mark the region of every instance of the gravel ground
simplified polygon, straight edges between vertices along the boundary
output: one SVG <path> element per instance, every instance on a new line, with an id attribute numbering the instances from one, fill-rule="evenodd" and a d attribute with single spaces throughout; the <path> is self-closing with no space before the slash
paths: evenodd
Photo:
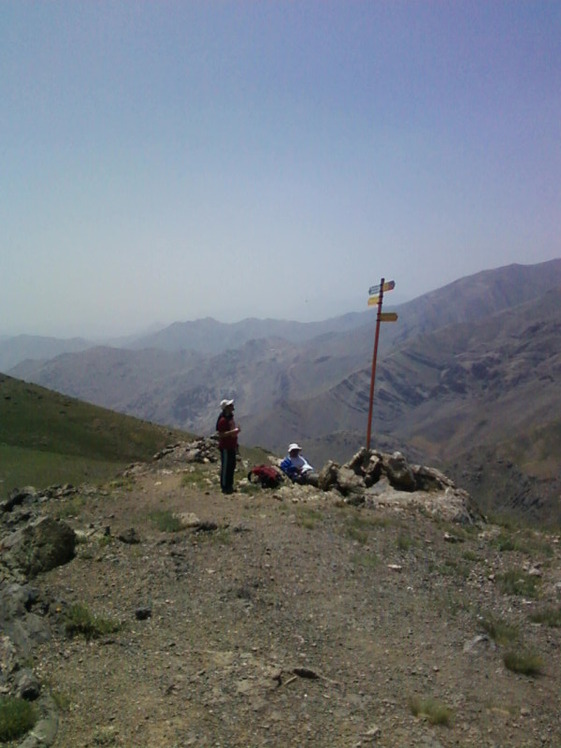
<path id="1" fill-rule="evenodd" d="M 483 525 L 469 528 L 446 524 L 416 510 L 372 510 L 347 506 L 332 495 L 313 491 L 248 489 L 224 498 L 217 489 L 214 465 L 190 474 L 183 465 L 165 469 L 145 468 L 91 497 L 67 522 L 83 534 L 75 560 L 38 579 L 56 635 L 35 653 L 35 671 L 51 690 L 60 709 L 56 747 L 73 748 L 100 746 L 175 748 L 186 746 L 385 746 L 465 746 L 561 746 L 559 695 L 561 691 L 561 628 L 532 622 L 535 611 L 561 608 L 561 548 L 555 535 Z M 120 630 L 90 640 L 66 635 L 62 620 L 69 604 L 84 603 L 94 615 L 122 623 Z M 537 657 L 540 673 L 528 676 L 507 669 L 503 658 L 509 650 Z M 505 592 L 501 576 L 510 570 L 537 583 L 535 596 Z M 153 512 L 174 512 L 199 523 L 174 532 L 158 529 Z M 61 503 L 46 508 L 61 513 Z"/>

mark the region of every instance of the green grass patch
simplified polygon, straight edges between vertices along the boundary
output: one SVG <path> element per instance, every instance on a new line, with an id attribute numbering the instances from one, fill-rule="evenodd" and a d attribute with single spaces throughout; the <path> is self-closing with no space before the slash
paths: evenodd
<path id="1" fill-rule="evenodd" d="M 94 616 L 86 605 L 78 603 L 69 607 L 65 616 L 65 626 L 67 634 L 71 636 L 78 635 L 83 635 L 87 640 L 96 639 L 109 634 L 118 632 L 122 628 L 122 624 L 117 620 Z"/>
<path id="2" fill-rule="evenodd" d="M 457 576 L 466 579 L 469 575 L 470 571 L 468 567 L 458 559 L 447 558 L 439 568 L 440 573 L 445 576 Z"/>
<path id="3" fill-rule="evenodd" d="M 417 717 L 425 719 L 432 725 L 439 725 L 450 726 L 452 722 L 453 713 L 451 709 L 442 703 L 430 697 L 424 699 L 418 696 L 410 697 L 409 703 L 412 714 Z"/>
<path id="4" fill-rule="evenodd" d="M 263 489 L 260 484 L 251 482 L 247 482 L 238 486 L 239 492 L 247 496 L 252 496 L 271 489 Z"/>
<path id="5" fill-rule="evenodd" d="M 323 513 L 316 509 L 306 506 L 299 506 L 296 511 L 296 522 L 298 526 L 311 530 L 315 528 L 318 522 L 323 519 Z"/>
<path id="6" fill-rule="evenodd" d="M 29 702 L 23 699 L 12 697 L 0 697 L 0 742 L 8 742 L 19 738 L 31 730 L 35 724 L 37 719 L 36 711 L 33 705 Z"/>
<path id="7" fill-rule="evenodd" d="M 469 599 L 459 593 L 455 590 L 444 590 L 437 594 L 435 598 L 435 603 L 436 609 L 441 611 L 452 618 L 455 618 L 459 613 L 470 610 L 470 604 Z"/>
<path id="8" fill-rule="evenodd" d="M 536 623 L 544 624 L 550 627 L 557 628 L 561 628 L 561 607 L 556 607 L 550 606 L 534 612 L 530 614 L 530 620 Z"/>
<path id="9" fill-rule="evenodd" d="M 209 467 L 198 464 L 194 465 L 189 465 L 180 482 L 183 487 L 189 487 L 201 490 L 207 490 L 217 483 L 218 483 L 218 473 L 216 468 L 211 476 Z"/>
<path id="10" fill-rule="evenodd" d="M 537 598 L 539 593 L 538 580 L 537 578 L 520 569 L 512 569 L 502 574 L 497 576 L 498 587 L 505 594 L 531 598 Z"/>
<path id="11" fill-rule="evenodd" d="M 60 712 L 66 712 L 70 709 L 71 701 L 70 697 L 66 694 L 57 690 L 51 690 L 51 696 L 57 707 Z"/>
<path id="12" fill-rule="evenodd" d="M 67 455 L 22 447 L 0 444 L 0 493 L 8 496 L 13 489 L 31 485 L 41 489 L 52 485 L 70 483 L 77 486 L 83 483 L 101 484 L 105 482 L 126 466 L 126 462 L 120 462 L 105 460 L 98 460 L 85 456 Z"/>
<path id="13" fill-rule="evenodd" d="M 71 517 L 79 517 L 85 505 L 85 498 L 79 495 L 75 495 L 68 499 L 59 500 L 49 509 L 49 515 L 56 519 L 67 519 Z"/>
<path id="14" fill-rule="evenodd" d="M 492 545 L 502 552 L 506 551 L 517 552 L 533 556 L 539 555 L 551 558 L 553 554 L 553 549 L 550 543 L 543 538 L 540 534 L 530 530 L 524 530 L 516 532 L 509 532 L 502 530 L 496 538 L 492 541 Z"/>
<path id="15" fill-rule="evenodd" d="M 481 559 L 479 555 L 475 552 L 469 549 L 462 552 L 462 559 L 468 562 L 473 563 L 478 563 Z"/>
<path id="16" fill-rule="evenodd" d="M 533 651 L 508 650 L 503 657 L 503 661 L 507 669 L 513 672 L 529 676 L 537 676 L 543 673 L 543 661 L 541 657 Z"/>
<path id="17" fill-rule="evenodd" d="M 373 553 L 368 553 L 365 552 L 361 553 L 355 553 L 352 557 L 352 562 L 355 566 L 359 566 L 368 569 L 374 569 L 378 567 L 380 563 L 380 561 L 377 555 Z"/>
<path id="18" fill-rule="evenodd" d="M 414 548 L 415 543 L 414 539 L 409 536 L 401 532 L 397 535 L 396 543 L 398 550 L 405 552 L 409 551 L 413 546 Z"/>
<path id="19" fill-rule="evenodd" d="M 484 614 L 480 620 L 480 625 L 484 632 L 499 645 L 504 645 L 511 644 L 518 640 L 519 634 L 518 626 L 510 624 L 502 619 L 490 614 Z"/>
<path id="20" fill-rule="evenodd" d="M 149 514 L 149 518 L 155 527 L 162 532 L 174 533 L 183 530 L 184 527 L 181 521 L 174 513 L 169 510 L 155 510 Z"/>
<path id="21" fill-rule="evenodd" d="M 232 535 L 229 527 L 218 527 L 214 530 L 202 531 L 197 532 L 194 537 L 198 543 L 204 543 L 221 546 L 230 545 L 232 542 Z"/>
<path id="22" fill-rule="evenodd" d="M 58 483 L 102 482 L 129 463 L 141 460 L 146 461 L 170 442 L 190 438 L 187 433 L 174 430 L 92 405 L 0 373 L 0 479 L 3 492 L 8 495 L 12 488 L 31 485 L 41 488 Z"/>
<path id="23" fill-rule="evenodd" d="M 347 518 L 343 526 L 343 533 L 352 540 L 362 544 L 366 544 L 372 531 L 382 527 L 383 528 L 388 527 L 387 523 L 379 518 L 370 516 L 357 511 Z"/>

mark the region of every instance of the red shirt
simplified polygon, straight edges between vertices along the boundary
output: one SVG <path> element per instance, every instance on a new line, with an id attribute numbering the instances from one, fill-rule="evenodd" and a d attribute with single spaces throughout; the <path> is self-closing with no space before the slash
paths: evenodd
<path id="1" fill-rule="evenodd" d="M 218 420 L 217 425 L 217 430 L 219 434 L 219 449 L 236 449 L 238 445 L 238 437 L 237 433 L 227 436 L 222 436 L 223 432 L 227 432 L 236 428 L 236 425 L 233 416 L 229 416 L 221 415 Z"/>

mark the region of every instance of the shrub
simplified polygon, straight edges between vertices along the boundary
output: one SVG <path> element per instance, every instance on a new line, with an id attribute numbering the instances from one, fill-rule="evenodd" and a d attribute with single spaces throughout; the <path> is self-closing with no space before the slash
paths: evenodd
<path id="1" fill-rule="evenodd" d="M 452 719 L 452 712 L 450 708 L 432 698 L 421 699 L 420 697 L 412 697 L 409 702 L 411 710 L 414 716 L 425 718 L 433 725 L 441 725 L 450 726 Z"/>
<path id="2" fill-rule="evenodd" d="M 105 635 L 119 631 L 122 628 L 120 622 L 110 619 L 106 619 L 92 615 L 87 606 L 79 603 L 70 606 L 65 617 L 65 625 L 67 633 L 72 636 L 76 634 L 81 634 L 88 640 L 98 638 Z"/>
<path id="3" fill-rule="evenodd" d="M 543 660 L 534 652 L 528 652 L 510 650 L 504 654 L 503 660 L 506 667 L 513 672 L 530 676 L 541 675 L 543 666 Z"/>
<path id="4" fill-rule="evenodd" d="M 554 607 L 547 607 L 535 612 L 530 615 L 531 620 L 536 623 L 544 624 L 551 627 L 561 627 L 561 607 L 556 608 Z"/>
<path id="5" fill-rule="evenodd" d="M 314 529 L 317 522 L 323 518 L 323 514 L 316 509 L 303 506 L 297 509 L 296 517 L 296 521 L 298 525 L 307 529 Z"/>
<path id="6" fill-rule="evenodd" d="M 490 615 L 484 615 L 480 622 L 482 629 L 498 644 L 503 645 L 514 642 L 518 639 L 519 632 L 517 626 L 508 623 L 503 620 Z"/>
<path id="7" fill-rule="evenodd" d="M 35 724 L 37 718 L 35 709 L 29 702 L 19 698 L 10 697 L 0 698 L 0 742 L 6 742 L 17 739 L 32 729 Z"/>
<path id="8" fill-rule="evenodd" d="M 516 570 L 512 569 L 497 577 L 500 589 L 505 594 L 534 598 L 538 596 L 537 579 L 533 576 L 522 570 Z"/>
<path id="9" fill-rule="evenodd" d="M 158 510 L 151 513 L 149 517 L 153 523 L 160 531 L 173 533 L 184 529 L 180 519 L 174 515 L 170 510 Z"/>

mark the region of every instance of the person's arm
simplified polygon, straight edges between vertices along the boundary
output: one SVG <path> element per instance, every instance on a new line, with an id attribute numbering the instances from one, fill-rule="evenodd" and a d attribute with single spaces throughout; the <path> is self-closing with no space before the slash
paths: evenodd
<path id="1" fill-rule="evenodd" d="M 217 431 L 220 436 L 227 437 L 235 435 L 239 433 L 241 429 L 237 425 L 233 429 L 225 430 L 229 424 L 225 418 L 220 418 L 217 424 Z"/>
<path id="2" fill-rule="evenodd" d="M 297 476 L 298 472 L 296 468 L 292 463 L 289 457 L 287 455 L 280 464 L 280 468 L 289 478 L 293 478 Z"/>

